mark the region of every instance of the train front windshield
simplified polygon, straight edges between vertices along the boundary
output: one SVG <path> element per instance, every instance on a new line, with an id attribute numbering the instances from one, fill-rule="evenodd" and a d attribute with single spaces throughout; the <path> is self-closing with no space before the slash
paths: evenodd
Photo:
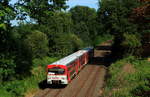
<path id="1" fill-rule="evenodd" d="M 55 68 L 57 67 L 48 69 L 48 72 L 51 73 L 56 74 L 54 75 L 63 74 L 65 73 L 65 69 L 59 68 Z"/>

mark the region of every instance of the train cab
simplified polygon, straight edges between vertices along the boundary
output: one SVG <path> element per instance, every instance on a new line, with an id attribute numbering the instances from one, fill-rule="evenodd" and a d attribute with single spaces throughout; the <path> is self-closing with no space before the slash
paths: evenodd
<path id="1" fill-rule="evenodd" d="M 50 84 L 68 84 L 67 73 L 67 68 L 65 66 L 61 65 L 48 65 L 47 70 L 47 83 Z"/>

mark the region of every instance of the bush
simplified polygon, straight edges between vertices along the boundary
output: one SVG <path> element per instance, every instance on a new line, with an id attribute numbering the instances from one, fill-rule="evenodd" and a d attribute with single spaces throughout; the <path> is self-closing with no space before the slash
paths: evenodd
<path id="1" fill-rule="evenodd" d="M 0 59 L 0 82 L 5 81 L 11 80 L 12 79 L 16 77 L 14 77 L 15 73 L 15 70 L 16 64 L 15 64 L 13 59 L 7 58 L 5 58 L 1 56 Z"/>
<path id="2" fill-rule="evenodd" d="M 59 59 L 60 58 L 54 57 L 53 58 L 46 56 L 48 57 L 44 57 L 41 59 L 37 58 L 33 59 L 32 64 L 33 62 L 33 67 L 40 66 L 45 66 L 52 63 L 53 62 Z"/>
<path id="3" fill-rule="evenodd" d="M 12 95 L 10 97 L 23 97 L 23 93 L 25 92 L 23 81 L 19 81 L 15 80 L 17 81 L 12 81 L 8 83 L 4 83 L 6 84 L 0 86 L 0 88 L 1 88 L 3 92 L 2 91 L 1 95 L 8 95 L 8 96 L 9 97 L 9 95 Z M 3 96 L 3 97 L 7 97 L 7 96 Z"/>
<path id="4" fill-rule="evenodd" d="M 0 88 L 0 97 L 13 97 L 13 95 L 5 89 L 2 88 L 2 86 L 0 86 L 1 90 Z"/>
<path id="5" fill-rule="evenodd" d="M 139 52 L 137 49 L 143 44 L 141 44 L 141 40 L 140 36 L 139 36 L 135 34 L 130 34 L 124 33 L 123 38 L 124 38 L 121 44 L 121 45 L 124 49 L 124 54 L 127 55 L 131 55 L 135 54 Z"/>

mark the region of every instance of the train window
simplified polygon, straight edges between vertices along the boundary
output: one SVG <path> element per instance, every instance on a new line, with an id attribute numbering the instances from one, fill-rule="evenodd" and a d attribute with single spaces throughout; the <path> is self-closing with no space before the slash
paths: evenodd
<path id="1" fill-rule="evenodd" d="M 74 69 L 70 72 L 70 76 L 71 76 L 75 73 L 75 69 Z"/>
<path id="2" fill-rule="evenodd" d="M 47 70 L 49 71 L 47 72 L 50 72 L 56 74 L 64 74 L 65 72 L 65 70 L 61 68 L 51 68 Z"/>

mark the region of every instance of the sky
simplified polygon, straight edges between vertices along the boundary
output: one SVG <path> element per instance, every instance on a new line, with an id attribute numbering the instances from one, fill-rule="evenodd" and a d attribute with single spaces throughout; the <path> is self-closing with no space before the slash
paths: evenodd
<path id="1" fill-rule="evenodd" d="M 69 4 L 69 9 L 77 5 L 87 6 L 91 8 L 95 8 L 97 11 L 98 7 L 98 0 L 68 0 L 67 3 L 68 6 Z M 11 21 L 12 25 L 17 25 L 17 21 L 16 20 L 12 20 L 14 21 Z M 19 0 L 11 0 L 10 4 L 13 4 L 17 2 Z"/>
<path id="2" fill-rule="evenodd" d="M 69 0 L 67 3 L 67 5 L 71 6 L 69 7 L 75 7 L 73 6 L 79 5 L 88 6 L 92 8 L 98 9 L 98 0 Z"/>
<path id="3" fill-rule="evenodd" d="M 97 9 L 98 7 L 98 0 L 69 0 L 68 2 L 67 0 L 67 5 L 71 6 L 70 7 L 70 8 L 75 6 L 78 5 L 89 6 L 89 7 Z M 11 4 L 13 4 L 19 0 L 11 0 Z"/>

